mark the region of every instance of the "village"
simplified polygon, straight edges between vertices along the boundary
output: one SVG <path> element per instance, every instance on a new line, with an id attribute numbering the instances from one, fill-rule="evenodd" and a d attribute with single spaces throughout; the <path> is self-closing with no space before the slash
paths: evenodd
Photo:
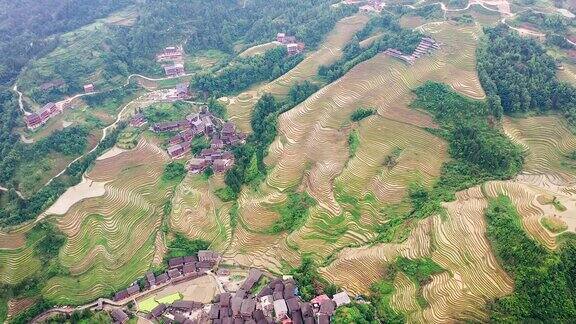
<path id="1" fill-rule="evenodd" d="M 169 259 L 167 271 L 157 274 L 149 272 L 140 280 L 114 295 L 114 303 L 107 305 L 101 302 L 95 305 L 94 310 L 107 310 L 116 323 L 126 323 L 130 318 L 135 316 L 142 320 L 146 320 L 156 323 L 218 323 L 222 324 L 243 323 L 321 324 L 328 324 L 337 308 L 352 302 L 345 290 L 330 297 L 324 294 L 319 295 L 308 301 L 304 301 L 300 296 L 297 282 L 290 276 L 279 278 L 258 269 L 240 270 L 246 275 L 240 280 L 235 279 L 238 270 L 220 265 L 221 257 L 216 251 L 203 250 L 194 255 Z M 194 285 L 195 279 L 211 277 L 217 289 L 208 302 L 197 300 L 186 300 L 179 292 L 161 297 L 163 291 L 172 291 L 171 287 L 178 286 L 183 284 Z"/>
<path id="2" fill-rule="evenodd" d="M 234 163 L 234 156 L 230 150 L 234 146 L 244 143 L 247 135 L 237 131 L 235 124 L 231 122 L 226 122 L 214 115 L 209 110 L 207 105 L 201 107 L 199 112 L 190 114 L 183 120 L 157 123 L 150 126 L 150 130 L 156 133 L 171 133 L 178 132 L 169 141 L 167 149 L 168 155 L 173 159 L 180 159 L 190 152 L 193 139 L 199 136 L 205 136 L 209 141 L 209 147 L 202 149 L 201 152 L 187 162 L 186 167 L 191 173 L 196 174 L 202 172 L 210 167 L 217 173 L 223 173 L 230 169 Z M 174 92 L 168 97 L 176 100 L 182 100 L 188 98 L 190 95 L 187 84 L 177 85 Z M 130 120 L 130 125 L 134 127 L 141 127 L 147 123 L 145 117 L 141 112 L 137 112 Z"/>

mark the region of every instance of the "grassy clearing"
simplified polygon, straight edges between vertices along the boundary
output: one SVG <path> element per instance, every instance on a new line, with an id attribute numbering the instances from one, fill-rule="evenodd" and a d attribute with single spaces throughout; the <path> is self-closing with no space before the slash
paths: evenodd
<path id="1" fill-rule="evenodd" d="M 545 228 L 553 233 L 560 233 L 565 231 L 569 228 L 568 227 L 565 222 L 561 221 L 563 220 L 552 218 L 546 217 L 541 219 L 541 223 Z"/>

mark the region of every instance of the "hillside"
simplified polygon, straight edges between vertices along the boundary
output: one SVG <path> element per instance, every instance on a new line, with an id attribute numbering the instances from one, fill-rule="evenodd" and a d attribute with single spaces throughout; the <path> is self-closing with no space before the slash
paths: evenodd
<path id="1" fill-rule="evenodd" d="M 18 5 L 0 1 L 0 8 L 14 14 L 0 23 L 0 30 L 13 29 L 17 18 L 24 23 L 15 37 L 0 41 L 0 49 L 23 39 L 42 42 L 42 48 L 35 49 L 0 61 L 0 80 L 13 86 L 0 89 L 0 321 L 26 323 L 38 318 L 69 322 L 111 317 L 116 309 L 126 312 L 133 322 L 147 316 L 158 322 L 173 309 L 153 316 L 155 305 L 181 300 L 203 301 L 195 316 L 207 323 L 230 316 L 210 310 L 235 298 L 210 301 L 216 293 L 250 299 L 277 277 L 292 275 L 299 303 L 341 291 L 352 300 L 341 305 L 335 296 L 334 313 L 312 305 L 313 322 L 325 316 L 333 323 L 568 322 L 576 315 L 576 288 L 572 275 L 576 270 L 576 85 L 573 75 L 576 32 L 570 4 L 512 1 L 388 3 L 382 8 L 379 1 L 345 2 L 300 0 L 290 1 L 217 1 L 208 7 L 203 1 L 68 1 L 64 4 L 42 3 L 54 7 L 54 15 L 47 15 L 30 2 L 28 13 Z M 217 252 L 218 260 L 207 275 L 196 279 L 174 276 L 173 259 L 206 249 Z M 25 122 L 49 102 L 71 105 L 36 127 Z M 265 278 L 243 289 L 256 270 L 262 270 Z M 307 317 L 305 309 L 290 309 L 285 317 Z M 150 285 L 149 270 L 155 280 L 165 274 L 169 284 Z M 119 293 L 137 285 L 138 294 L 120 299 Z M 168 74 L 166 66 L 182 62 L 182 72 Z M 157 58 L 177 50 L 170 62 Z M 62 80 L 45 92 L 43 85 Z M 96 90 L 84 91 L 84 84 L 93 84 Z M 106 304 L 104 313 L 97 309 L 98 302 Z M 265 302 L 254 299 L 256 310 Z"/>

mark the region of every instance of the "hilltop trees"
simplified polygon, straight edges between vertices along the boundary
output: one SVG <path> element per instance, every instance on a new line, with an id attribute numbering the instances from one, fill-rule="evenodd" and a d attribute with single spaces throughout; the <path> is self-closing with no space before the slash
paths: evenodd
<path id="1" fill-rule="evenodd" d="M 540 44 L 529 38 L 523 38 L 503 24 L 498 27 L 485 29 L 486 36 L 478 50 L 478 71 L 480 80 L 488 98 L 488 102 L 494 115 L 499 117 L 504 113 L 523 113 L 531 111 L 542 112 L 553 110 L 563 113 L 573 125 L 576 120 L 576 91 L 573 86 L 559 82 L 556 78 L 556 67 L 554 59 L 548 55 Z"/>

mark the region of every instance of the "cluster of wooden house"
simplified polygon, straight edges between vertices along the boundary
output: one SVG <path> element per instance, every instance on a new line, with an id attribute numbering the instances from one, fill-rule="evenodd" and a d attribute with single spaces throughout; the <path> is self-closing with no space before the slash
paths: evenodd
<path id="1" fill-rule="evenodd" d="M 359 9 L 362 12 L 374 12 L 378 13 L 381 12 L 385 5 L 385 3 L 381 0 L 369 0 L 367 4 L 360 6 Z"/>
<path id="2" fill-rule="evenodd" d="M 204 105 L 199 113 L 190 114 L 184 120 L 171 122 L 157 123 L 150 128 L 155 132 L 171 132 L 178 131 L 178 134 L 171 138 L 169 144 L 167 151 L 170 157 L 174 159 L 180 158 L 191 151 L 192 140 L 197 136 L 207 136 L 210 140 L 210 147 L 202 150 L 199 154 L 188 161 L 187 168 L 191 173 L 199 173 L 210 167 L 216 172 L 225 172 L 233 166 L 234 162 L 234 156 L 227 148 L 241 143 L 245 140 L 246 135 L 237 131 L 235 124 L 231 122 L 224 122 L 220 119 L 216 117 Z M 133 123 L 142 124 L 142 115 L 136 114 L 132 120 Z"/>
<path id="3" fill-rule="evenodd" d="M 305 48 L 305 44 L 302 42 L 298 42 L 295 36 L 290 36 L 285 33 L 278 33 L 276 39 L 276 41 L 280 43 L 285 46 L 286 46 L 288 53 L 288 55 L 295 55 L 301 53 Z"/>
<path id="4" fill-rule="evenodd" d="M 197 278 L 206 274 L 206 272 L 213 269 L 217 264 L 221 257 L 217 252 L 206 250 L 200 250 L 197 255 L 173 258 L 168 261 L 168 270 L 165 272 L 156 276 L 151 272 L 146 273 L 142 292 L 139 284 L 135 283 L 129 287 L 115 294 L 114 301 L 119 302 L 145 291 L 169 284 L 176 284 L 183 281 Z M 115 323 L 125 324 L 130 317 L 120 308 L 114 308 L 110 314 Z M 164 304 L 160 304 L 148 314 L 148 319 L 160 319 L 165 312 L 170 307 Z M 186 308 L 190 305 L 201 308 L 203 304 L 195 302 L 188 302 L 178 301 L 173 303 L 172 308 L 178 309 L 182 308 Z"/>
<path id="5" fill-rule="evenodd" d="M 66 109 L 71 107 L 71 100 L 63 100 L 56 103 L 50 102 L 43 106 L 39 112 L 34 112 L 25 114 L 24 119 L 28 129 L 33 130 L 43 125 L 51 118 L 61 113 Z"/>
<path id="6" fill-rule="evenodd" d="M 167 312 L 165 319 L 180 323 L 249 324 L 269 324 L 273 323 L 292 324 L 328 324 L 337 307 L 348 304 L 351 302 L 346 292 L 339 293 L 330 298 L 326 295 L 317 296 L 310 302 L 303 301 L 298 295 L 298 289 L 296 281 L 290 277 L 284 279 L 278 278 L 273 278 L 258 290 L 254 291 L 258 283 L 264 276 L 261 270 L 251 269 L 245 281 L 235 293 L 226 292 L 216 295 L 212 303 L 203 307 L 200 303 L 188 302 L 181 301 L 173 303 L 171 307 L 164 308 Z M 192 317 L 192 310 L 198 310 Z M 187 306 L 184 311 L 182 306 Z"/>
<path id="7" fill-rule="evenodd" d="M 173 258 L 168 261 L 168 270 L 162 274 L 156 275 L 151 272 L 146 273 L 144 282 L 143 291 L 149 290 L 169 283 L 175 284 L 182 281 L 194 279 L 206 274 L 206 272 L 214 268 L 221 256 L 216 252 L 208 250 L 202 250 L 196 255 Z M 140 293 L 142 289 L 138 283 L 135 283 L 129 287 L 116 293 L 113 299 L 115 301 L 120 301 Z"/>
<path id="8" fill-rule="evenodd" d="M 433 39 L 429 37 L 423 37 L 417 47 L 412 54 L 406 54 L 397 49 L 390 48 L 385 51 L 384 50 L 384 54 L 400 59 L 411 65 L 419 58 L 424 55 L 431 52 L 433 50 L 440 49 L 440 45 Z"/>

